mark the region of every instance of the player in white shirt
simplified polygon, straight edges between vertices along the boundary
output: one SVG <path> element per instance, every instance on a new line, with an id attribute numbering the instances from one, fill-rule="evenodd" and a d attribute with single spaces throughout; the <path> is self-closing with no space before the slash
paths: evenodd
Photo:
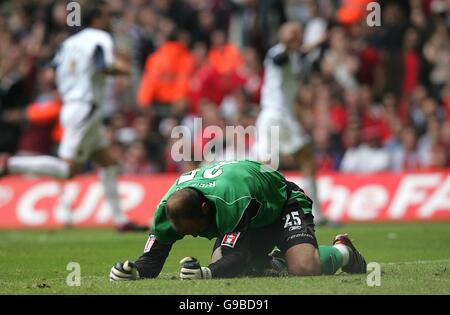
<path id="1" fill-rule="evenodd" d="M 58 153 L 59 158 L 48 156 L 18 157 L 9 157 L 5 163 L 6 167 L 0 167 L 0 174 L 28 174 L 50 176 L 62 179 L 70 179 L 78 173 L 81 165 L 89 159 L 93 160 L 101 167 L 100 174 L 106 198 L 112 210 L 114 222 L 119 231 L 142 230 L 147 230 L 148 227 L 138 225 L 128 220 L 120 207 L 117 185 L 118 162 L 113 158 L 108 149 L 108 144 L 105 137 L 99 107 L 103 95 L 105 75 L 128 75 L 128 68 L 119 60 L 115 60 L 113 53 L 113 41 L 111 35 L 107 32 L 110 24 L 110 10 L 105 1 L 92 1 L 83 6 L 82 11 L 84 29 L 68 38 L 63 42 L 54 59 L 56 85 L 63 103 L 60 115 L 60 121 L 64 130 Z"/>
<path id="2" fill-rule="evenodd" d="M 273 163 L 267 159 L 274 145 L 271 140 L 271 127 L 279 127 L 278 149 L 281 156 L 294 156 L 297 162 L 306 178 L 306 191 L 310 194 L 314 204 L 314 213 L 316 224 L 322 224 L 326 222 L 325 218 L 321 215 L 316 182 L 316 167 L 310 138 L 295 117 L 294 108 L 299 88 L 302 68 L 301 63 L 301 54 L 303 30 L 301 24 L 294 22 L 288 22 L 281 26 L 279 35 L 280 43 L 269 49 L 264 62 L 264 80 L 261 97 L 261 111 L 256 121 L 257 137 L 253 149 L 253 153 L 257 160 L 267 163 Z"/>

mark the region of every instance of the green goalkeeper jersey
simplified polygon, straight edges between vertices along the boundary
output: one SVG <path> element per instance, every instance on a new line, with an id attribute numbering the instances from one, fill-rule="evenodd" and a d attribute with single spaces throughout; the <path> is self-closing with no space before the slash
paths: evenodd
<path id="1" fill-rule="evenodd" d="M 176 191 L 185 188 L 192 188 L 198 190 L 213 206 L 215 213 L 215 224 L 199 235 L 210 239 L 236 231 L 262 227 L 272 224 L 280 217 L 287 199 L 287 190 L 285 178 L 282 174 L 254 161 L 243 160 L 241 161 L 221 162 L 206 166 L 181 175 L 159 203 L 154 216 L 153 231 L 158 241 L 165 244 L 171 244 L 182 238 L 171 226 L 165 214 L 165 205 L 170 195 Z M 299 192 L 294 192 L 301 202 L 307 202 L 306 210 L 311 207 L 307 197 Z"/>

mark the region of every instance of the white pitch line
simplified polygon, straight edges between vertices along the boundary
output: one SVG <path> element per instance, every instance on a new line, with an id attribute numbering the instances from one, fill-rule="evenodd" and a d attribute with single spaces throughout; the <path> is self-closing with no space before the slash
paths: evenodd
<path id="1" fill-rule="evenodd" d="M 415 264 L 419 264 L 438 263 L 445 263 L 450 262 L 450 259 L 442 259 L 438 260 L 421 260 L 415 261 L 397 262 L 393 262 L 379 263 L 382 265 L 395 265 L 404 264 L 408 265 Z"/>

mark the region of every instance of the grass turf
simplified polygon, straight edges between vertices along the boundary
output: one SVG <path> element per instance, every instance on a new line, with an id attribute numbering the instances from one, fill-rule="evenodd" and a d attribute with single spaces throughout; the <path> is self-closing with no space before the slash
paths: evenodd
<path id="1" fill-rule="evenodd" d="M 366 275 L 350 275 L 340 272 L 336 275 L 315 277 L 253 278 L 229 279 L 202 281 L 180 281 L 177 276 L 179 268 L 178 261 L 183 257 L 190 255 L 197 257 L 205 266 L 208 262 L 213 243 L 204 239 L 187 238 L 175 244 L 162 272 L 158 279 L 117 283 L 111 283 L 108 278 L 109 271 L 114 262 L 138 258 L 146 241 L 145 234 L 119 234 L 112 230 L 103 229 L 75 229 L 56 231 L 0 231 L 0 294 L 200 294 L 399 294 L 450 294 L 450 223 L 413 224 L 357 224 L 347 225 L 337 228 L 317 228 L 317 235 L 320 244 L 329 244 L 337 233 L 348 232 L 368 262 L 377 262 L 381 264 L 381 286 L 369 287 L 366 283 Z M 71 272 L 65 269 L 69 262 L 78 262 L 81 267 L 81 287 L 70 287 L 66 285 L 66 278 Z"/>

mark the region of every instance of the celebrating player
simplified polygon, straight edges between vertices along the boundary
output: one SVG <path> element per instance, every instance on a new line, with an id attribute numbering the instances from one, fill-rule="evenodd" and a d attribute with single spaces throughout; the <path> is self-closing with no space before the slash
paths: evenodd
<path id="1" fill-rule="evenodd" d="M 257 119 L 256 124 L 258 135 L 253 151 L 255 157 L 262 162 L 269 163 L 274 161 L 269 161 L 265 158 L 271 150 L 270 146 L 274 145 L 271 141 L 271 131 L 274 126 L 279 127 L 279 151 L 282 156 L 293 156 L 306 178 L 306 190 L 310 193 L 314 203 L 314 212 L 316 224 L 323 224 L 327 222 L 321 213 L 316 184 L 316 167 L 310 138 L 295 117 L 294 108 L 301 80 L 302 68 L 301 59 L 302 39 L 303 33 L 301 25 L 295 22 L 287 22 L 281 26 L 279 33 L 280 42 L 269 50 L 264 62 L 264 82 L 261 97 L 261 111 Z"/>
<path id="2" fill-rule="evenodd" d="M 129 221 L 120 208 L 117 184 L 118 163 L 108 151 L 106 139 L 103 133 L 99 108 L 103 92 L 105 75 L 123 75 L 128 74 L 128 69 L 123 63 L 114 60 L 113 51 L 113 41 L 111 35 L 107 32 L 110 24 L 110 13 L 108 5 L 102 1 L 94 1 L 85 4 L 82 11 L 83 23 L 87 28 L 67 38 L 62 44 L 54 59 L 54 65 L 56 69 L 56 82 L 63 104 L 60 115 L 60 119 L 64 132 L 58 153 L 59 158 L 50 156 L 16 157 L 0 157 L 0 176 L 8 174 L 29 174 L 50 176 L 62 179 L 67 179 L 76 175 L 79 171 L 80 165 L 89 159 L 92 159 L 101 166 L 100 175 L 106 197 L 112 210 L 114 221 L 119 231 L 144 230 L 149 229 Z"/>
<path id="3" fill-rule="evenodd" d="M 143 255 L 134 262 L 128 261 L 118 263 L 111 268 L 110 280 L 131 280 L 157 277 L 161 270 L 173 244 L 187 235 L 200 236 L 210 239 L 217 237 L 212 256 L 212 261 L 207 267 L 203 266 L 193 257 L 187 257 L 182 260 L 181 279 L 202 279 L 235 277 L 246 274 L 264 275 L 267 270 L 281 270 L 284 263 L 288 273 L 297 276 L 333 274 L 340 268 L 347 273 L 366 273 L 366 262 L 346 235 L 338 235 L 331 246 L 318 246 L 315 235 L 311 199 L 295 184 L 286 180 L 282 174 L 254 161 L 244 160 L 242 161 L 221 162 L 191 171 L 180 176 L 163 198 L 157 207 L 154 219 L 153 230 L 145 247 Z M 278 255 L 268 256 L 275 246 L 279 248 Z"/>

